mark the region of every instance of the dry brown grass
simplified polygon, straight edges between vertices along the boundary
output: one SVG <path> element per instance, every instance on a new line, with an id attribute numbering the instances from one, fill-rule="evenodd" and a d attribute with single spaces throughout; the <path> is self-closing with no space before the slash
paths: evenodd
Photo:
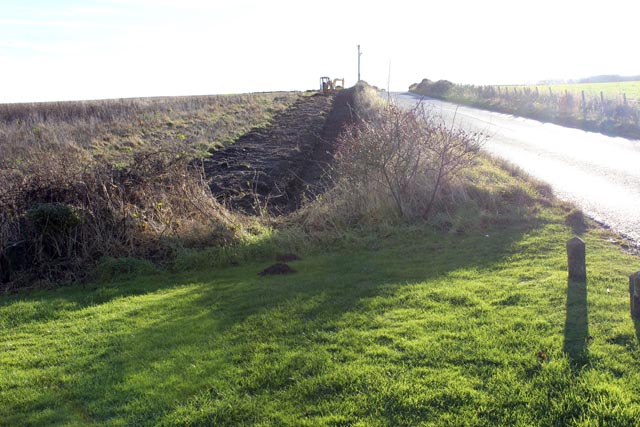
<path id="1" fill-rule="evenodd" d="M 0 282 L 6 282 L 5 287 L 22 286 L 35 280 L 55 281 L 80 279 L 101 256 L 134 256 L 159 261 L 170 259 L 176 247 L 218 244 L 234 241 L 244 219 L 228 211 L 215 200 L 205 179 L 200 160 L 211 147 L 231 140 L 252 127 L 259 126 L 292 102 L 298 94 L 257 94 L 255 95 L 143 99 L 62 103 L 0 105 L 0 217 Z"/>
<path id="2" fill-rule="evenodd" d="M 0 104 L 0 147 L 7 145 L 60 144 L 72 143 L 87 150 L 95 157 L 108 161 L 119 160 L 136 152 L 145 146 L 170 141 L 184 142 L 207 149 L 231 141 L 251 128 L 264 124 L 277 112 L 283 110 L 300 95 L 292 93 L 265 93 L 260 94 L 128 99 L 115 100 L 15 104 Z"/>
<path id="3" fill-rule="evenodd" d="M 447 126 L 444 122 L 419 107 L 410 111 L 405 111 L 392 105 L 387 105 L 374 120 L 364 120 L 347 128 L 341 138 L 336 157 L 336 170 L 340 185 L 345 187 L 348 194 L 357 195 L 357 204 L 365 210 L 392 210 L 401 218 L 430 218 L 443 191 L 460 172 L 472 165 L 483 140 L 483 136 Z"/>
<path id="4" fill-rule="evenodd" d="M 87 271 L 87 266 L 103 256 L 133 256 L 159 261 L 169 258 L 177 243 L 190 246 L 228 242 L 234 240 L 237 218 L 217 203 L 189 151 L 168 147 L 136 154 L 126 166 L 117 168 L 87 159 L 84 151 L 66 145 L 50 151 L 34 149 L 30 152 L 32 159 L 47 158 L 51 162 L 38 168 L 34 161 L 25 164 L 21 172 L 5 173 L 5 185 L 0 193 L 0 202 L 3 208 L 0 217 L 0 235 L 3 250 L 18 244 L 29 265 L 26 276 L 49 280 L 76 279 Z M 67 219 L 70 215 L 77 216 L 69 225 Z M 40 222 L 33 221 L 36 216 L 40 218 Z"/>

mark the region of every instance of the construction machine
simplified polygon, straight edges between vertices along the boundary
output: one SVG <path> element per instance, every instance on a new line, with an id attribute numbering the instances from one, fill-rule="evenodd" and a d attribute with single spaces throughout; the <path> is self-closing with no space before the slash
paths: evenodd
<path id="1" fill-rule="evenodd" d="M 336 78 L 332 80 L 328 77 L 320 77 L 320 91 L 324 94 L 331 94 L 344 88 L 344 78 Z"/>

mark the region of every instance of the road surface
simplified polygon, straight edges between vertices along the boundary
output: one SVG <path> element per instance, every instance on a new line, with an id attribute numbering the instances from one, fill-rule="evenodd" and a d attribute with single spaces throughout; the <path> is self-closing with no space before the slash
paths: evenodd
<path id="1" fill-rule="evenodd" d="M 457 125 L 469 130 L 482 131 L 489 135 L 489 140 L 484 144 L 484 149 L 519 166 L 533 176 L 550 184 L 558 198 L 572 202 L 590 217 L 610 227 L 636 243 L 640 243 L 640 141 L 608 136 L 518 117 L 461 106 L 437 100 L 423 99 L 425 107 L 440 115 L 449 123 L 454 120 Z M 393 97 L 398 105 L 407 108 L 414 107 L 421 97 L 407 93 L 394 93 Z"/>

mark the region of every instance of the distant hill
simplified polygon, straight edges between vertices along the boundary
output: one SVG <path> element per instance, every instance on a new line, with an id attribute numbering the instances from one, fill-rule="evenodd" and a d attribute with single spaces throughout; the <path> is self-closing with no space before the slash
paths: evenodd
<path id="1" fill-rule="evenodd" d="M 608 75 L 601 75 L 597 76 L 594 76 L 578 80 L 578 83 L 594 83 L 615 82 L 636 81 L 640 81 L 640 75 L 630 76 Z"/>

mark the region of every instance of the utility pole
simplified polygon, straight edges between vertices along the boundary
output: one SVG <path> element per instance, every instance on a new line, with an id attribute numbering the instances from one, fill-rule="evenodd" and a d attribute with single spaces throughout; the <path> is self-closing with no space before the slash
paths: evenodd
<path id="1" fill-rule="evenodd" d="M 357 46 L 358 50 L 358 83 L 361 79 L 360 74 L 360 58 L 362 54 L 360 50 L 360 45 Z"/>

